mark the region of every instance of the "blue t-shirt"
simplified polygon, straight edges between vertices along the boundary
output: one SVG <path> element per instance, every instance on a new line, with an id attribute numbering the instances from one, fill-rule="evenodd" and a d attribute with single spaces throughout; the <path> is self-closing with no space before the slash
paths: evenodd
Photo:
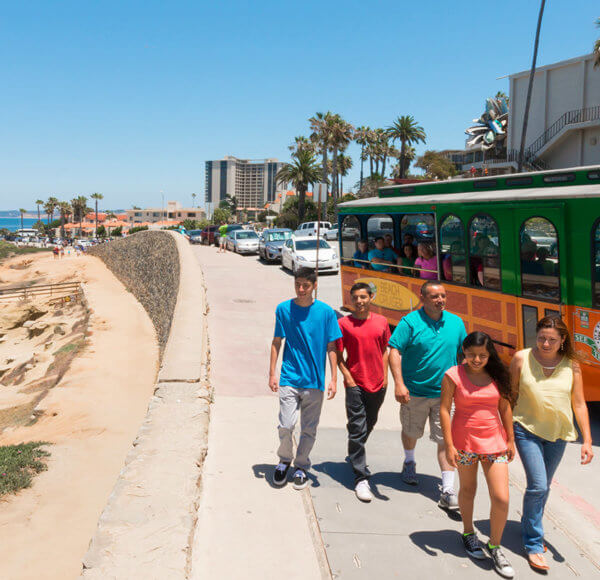
<path id="1" fill-rule="evenodd" d="M 360 250 L 356 250 L 353 256 L 354 260 L 362 260 L 367 261 L 369 260 L 369 256 L 368 252 L 360 252 Z M 366 263 L 362 262 L 358 262 L 354 261 L 354 267 L 363 268 L 367 268 L 370 266 Z"/>
<path id="2" fill-rule="evenodd" d="M 316 299 L 310 307 L 299 307 L 292 299 L 277 305 L 274 337 L 285 338 L 285 342 L 281 372 L 279 383 L 283 386 L 290 386 L 298 388 L 310 388 L 324 390 L 326 361 L 328 343 L 335 341 L 342 336 L 334 310 L 323 302 Z"/>
<path id="3" fill-rule="evenodd" d="M 385 248 L 382 250 L 375 248 L 370 250 L 368 254 L 369 260 L 376 258 L 386 260 L 394 264 L 396 263 L 396 255 L 391 248 Z M 387 271 L 390 266 L 386 264 L 371 263 L 371 267 L 375 270 L 382 271 Z"/>
<path id="4" fill-rule="evenodd" d="M 461 350 L 463 341 L 467 334 L 462 318 L 444 310 L 440 319 L 436 322 L 426 314 L 423 308 L 410 313 L 401 319 L 390 339 L 389 346 L 398 349 L 402 355 L 402 374 L 405 384 L 411 395 L 422 397 L 435 398 L 440 397 L 442 379 L 446 371 L 457 364 L 457 355 Z"/>

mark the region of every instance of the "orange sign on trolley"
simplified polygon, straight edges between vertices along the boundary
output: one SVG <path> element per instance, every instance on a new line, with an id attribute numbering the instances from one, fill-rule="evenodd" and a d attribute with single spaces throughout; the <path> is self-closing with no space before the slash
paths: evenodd
<path id="1" fill-rule="evenodd" d="M 573 315 L 573 326 L 574 348 L 584 359 L 586 363 L 596 366 L 600 366 L 600 312 L 577 307 Z"/>

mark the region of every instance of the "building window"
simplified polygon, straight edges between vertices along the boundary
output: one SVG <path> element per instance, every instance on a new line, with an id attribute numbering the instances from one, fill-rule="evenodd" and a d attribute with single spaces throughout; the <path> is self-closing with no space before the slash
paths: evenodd
<path id="1" fill-rule="evenodd" d="M 136 212 L 134 213 L 135 217 L 141 217 L 142 213 L 141 215 L 141 212 Z"/>
<path id="2" fill-rule="evenodd" d="M 196 216 L 195 212 L 188 212 L 187 215 L 188 218 L 195 218 Z M 180 213 L 179 215 L 181 215 Z"/>
<path id="3" fill-rule="evenodd" d="M 443 219 L 440 225 L 440 249 L 441 271 L 444 280 L 458 283 L 465 284 L 467 280 L 466 269 L 466 258 L 465 235 L 464 226 L 460 218 L 454 215 L 449 215 Z"/>
<path id="4" fill-rule="evenodd" d="M 496 221 L 488 215 L 478 214 L 472 218 L 469 229 L 470 257 L 469 261 L 470 279 L 470 284 L 488 289 L 501 290 L 499 239 L 499 231 Z"/>
<path id="5" fill-rule="evenodd" d="M 520 235 L 521 277 L 522 295 L 535 299 L 543 299 L 555 301 L 559 301 L 560 295 L 558 240 L 556 230 L 553 224 L 545 218 L 539 217 L 534 217 L 525 221 L 521 226 Z"/>

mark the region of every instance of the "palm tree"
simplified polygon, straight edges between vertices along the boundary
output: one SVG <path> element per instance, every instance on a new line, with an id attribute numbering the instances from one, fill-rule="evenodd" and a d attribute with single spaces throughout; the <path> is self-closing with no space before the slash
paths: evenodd
<path id="1" fill-rule="evenodd" d="M 291 151 L 291 156 L 296 156 L 296 153 L 301 150 L 307 150 L 314 154 L 315 152 L 315 144 L 305 136 L 298 136 L 294 138 L 294 143 L 287 148 Z"/>
<path id="2" fill-rule="evenodd" d="M 388 134 L 394 144 L 397 138 L 401 141 L 400 158 L 400 178 L 404 178 L 406 165 L 405 160 L 407 146 L 415 144 L 419 142 L 425 143 L 426 139 L 426 134 L 424 130 L 415 120 L 413 116 L 408 115 L 398 117 L 388 129 Z"/>
<path id="3" fill-rule="evenodd" d="M 390 155 L 398 160 L 397 165 L 392 168 L 392 174 L 397 177 L 399 177 L 401 170 L 402 162 L 404 165 L 404 175 L 407 175 L 410 165 L 416 157 L 416 152 L 415 148 L 411 146 L 407 146 L 405 151 L 404 158 L 401 157 L 400 151 L 394 148 L 394 154 Z"/>
<path id="4" fill-rule="evenodd" d="M 61 238 L 65 238 L 65 230 L 64 228 L 66 217 L 72 213 L 72 208 L 69 202 L 63 201 L 58 203 L 59 210 L 61 219 Z"/>
<path id="5" fill-rule="evenodd" d="M 41 222 L 41 219 L 40 206 L 44 204 L 44 201 L 40 199 L 37 199 L 35 203 L 36 203 L 37 209 L 38 218 L 38 222 Z"/>
<path id="6" fill-rule="evenodd" d="M 59 200 L 55 197 L 49 197 L 46 203 L 44 208 L 47 213 L 48 223 L 49 226 L 50 224 L 50 218 L 54 216 L 54 211 L 58 205 L 59 204 Z"/>
<path id="7" fill-rule="evenodd" d="M 327 163 L 328 151 L 330 147 L 331 135 L 331 126 L 333 115 L 329 110 L 327 113 L 323 113 L 317 112 L 314 117 L 309 118 L 310 125 L 313 132 L 310 136 L 310 140 L 316 145 L 318 151 L 320 151 L 322 156 L 322 183 L 328 183 L 327 172 L 328 163 Z"/>
<path id="8" fill-rule="evenodd" d="M 532 91 L 536 66 L 538 48 L 541 25 L 546 0 L 541 0 L 536 31 L 532 64 L 530 71 L 528 87 L 524 112 L 522 131 L 518 163 L 518 172 L 521 172 L 523 167 L 525 142 L 527 130 L 531 98 Z"/>
<path id="9" fill-rule="evenodd" d="M 371 130 L 368 126 L 360 126 L 355 130 L 354 137 L 355 141 L 361 146 L 361 152 L 360 157 L 361 161 L 360 180 L 360 186 L 362 189 L 363 179 L 363 168 L 364 162 L 366 158 L 365 153 L 365 149 L 368 143 L 368 137 Z"/>
<path id="10" fill-rule="evenodd" d="M 81 237 L 83 235 L 82 224 L 83 218 L 87 212 L 87 197 L 81 195 L 71 200 L 71 206 L 73 210 L 73 216 L 75 221 L 79 221 L 80 228 L 79 229 Z"/>
<path id="11" fill-rule="evenodd" d="M 343 196 L 343 177 L 347 176 L 349 171 L 353 167 L 352 157 L 348 156 L 341 152 L 338 156 L 338 171 L 340 178 L 340 190 L 339 192 L 340 196 Z"/>
<path id="12" fill-rule="evenodd" d="M 197 196 L 197 194 L 193 193 L 191 195 L 193 202 L 192 208 L 193 207 L 195 207 L 195 199 Z"/>
<path id="13" fill-rule="evenodd" d="M 22 208 L 18 211 L 20 212 L 21 225 L 21 229 L 25 228 L 24 227 L 23 222 L 24 215 L 27 211 L 28 210 Z"/>
<path id="14" fill-rule="evenodd" d="M 99 193 L 92 193 L 90 197 L 95 200 L 95 237 L 97 237 L 98 227 L 98 201 L 103 199 L 103 195 Z"/>
<path id="15" fill-rule="evenodd" d="M 332 116 L 330 126 L 330 145 L 332 153 L 332 196 L 335 201 L 338 196 L 338 172 L 337 168 L 338 162 L 338 151 L 344 151 L 354 136 L 354 127 L 343 119 L 340 115 L 336 114 Z"/>
<path id="16" fill-rule="evenodd" d="M 304 150 L 298 150 L 291 163 L 285 163 L 276 175 L 276 180 L 280 183 L 291 183 L 298 193 L 298 217 L 300 224 L 304 220 L 305 206 L 306 192 L 310 186 L 320 182 L 322 169 L 318 164 L 314 156 L 310 151 Z"/>
<path id="17" fill-rule="evenodd" d="M 593 52 L 595 53 L 594 68 L 600 66 L 600 39 L 599 39 L 595 41 Z M 600 27 L 600 19 L 599 17 L 596 21 L 596 25 L 599 29 Z"/>

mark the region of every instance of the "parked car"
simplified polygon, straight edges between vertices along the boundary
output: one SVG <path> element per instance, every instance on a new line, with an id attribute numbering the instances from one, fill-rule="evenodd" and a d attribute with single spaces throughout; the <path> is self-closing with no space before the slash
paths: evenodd
<path id="1" fill-rule="evenodd" d="M 218 230 L 219 226 L 217 225 L 211 225 L 204 228 L 201 232 L 201 243 L 205 245 L 210 245 L 214 243 L 215 234 Z"/>
<path id="2" fill-rule="evenodd" d="M 327 240 L 338 240 L 339 232 L 339 225 L 335 223 L 332 227 L 325 232 L 324 237 Z"/>
<path id="3" fill-rule="evenodd" d="M 339 270 L 339 259 L 335 250 L 326 240 L 313 237 L 299 237 L 293 236 L 286 241 L 282 248 L 281 257 L 282 267 L 289 269 L 295 272 L 302 267 L 316 269 L 316 254 L 317 244 L 319 244 L 318 271 L 331 271 L 337 273 Z"/>
<path id="4" fill-rule="evenodd" d="M 314 221 L 315 222 L 306 222 L 299 225 L 297 229 L 293 234 L 298 237 L 313 236 L 317 236 L 317 228 L 318 222 Z M 331 223 L 326 221 L 320 221 L 320 235 L 324 236 L 327 231 L 331 228 Z"/>
<path id="5" fill-rule="evenodd" d="M 259 239 L 259 256 L 264 260 L 268 262 L 272 262 L 281 260 L 281 249 L 287 239 L 288 240 L 292 235 L 292 230 L 288 228 L 273 228 L 271 229 L 265 229 L 262 233 Z"/>
<path id="6" fill-rule="evenodd" d="M 190 243 L 193 244 L 198 244 L 203 243 L 202 240 L 202 230 L 191 230 L 187 232 L 187 235 Z"/>
<path id="7" fill-rule="evenodd" d="M 242 254 L 250 254 L 258 252 L 259 238 L 257 234 L 252 230 L 238 229 L 228 234 L 226 243 L 228 249 L 234 252 Z"/>
<path id="8" fill-rule="evenodd" d="M 243 229 L 243 226 L 239 224 L 229 224 L 231 225 L 227 225 L 226 236 L 227 236 L 232 232 L 238 230 Z M 220 235 L 219 230 L 220 226 L 217 226 L 217 228 L 214 233 L 214 245 L 217 246 L 219 245 L 219 241 Z"/>

